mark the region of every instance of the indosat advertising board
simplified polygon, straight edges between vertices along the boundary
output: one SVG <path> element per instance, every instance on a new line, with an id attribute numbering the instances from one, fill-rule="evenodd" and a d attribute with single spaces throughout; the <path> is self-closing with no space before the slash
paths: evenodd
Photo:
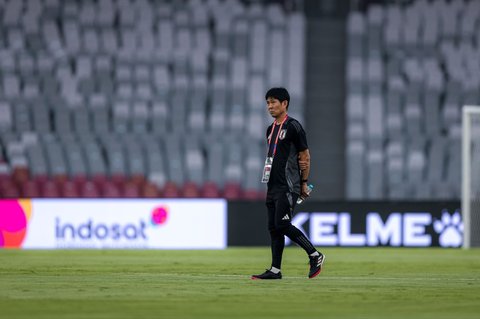
<path id="1" fill-rule="evenodd" d="M 0 248 L 51 249 L 89 248 L 96 249 L 213 249 L 222 249 L 226 247 L 227 202 L 220 199 L 206 200 L 155 200 L 133 199 L 117 200 L 33 199 L 31 200 L 0 200 Z"/>

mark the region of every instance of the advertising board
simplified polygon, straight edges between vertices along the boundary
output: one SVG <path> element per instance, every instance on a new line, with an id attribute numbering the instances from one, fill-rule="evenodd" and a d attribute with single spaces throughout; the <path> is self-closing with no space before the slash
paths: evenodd
<path id="1" fill-rule="evenodd" d="M 221 199 L 215 200 L 156 200 L 134 199 L 108 200 L 98 199 L 34 199 L 30 200 L 0 200 L 0 247 L 9 248 L 44 249 L 62 248 L 67 249 L 76 248 L 151 249 L 222 249 L 226 247 L 227 202 Z"/>
<path id="2" fill-rule="evenodd" d="M 463 225 L 459 202 L 323 202 L 308 201 L 296 207 L 292 222 L 296 226 L 306 234 L 315 246 L 346 246 L 351 247 L 374 246 L 412 247 L 429 247 L 433 246 L 448 247 L 460 247 L 463 239 Z M 269 237 L 267 229 L 266 208 L 264 203 L 229 202 L 229 246 L 261 246 L 269 244 Z M 287 238 L 286 245 L 291 244 Z"/>

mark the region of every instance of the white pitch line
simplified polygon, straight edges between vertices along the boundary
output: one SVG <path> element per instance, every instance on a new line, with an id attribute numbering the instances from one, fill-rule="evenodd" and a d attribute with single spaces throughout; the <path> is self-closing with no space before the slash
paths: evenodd
<path id="1" fill-rule="evenodd" d="M 427 281 L 434 282 L 439 281 L 452 283 L 453 282 L 480 282 L 480 277 L 476 278 L 452 278 L 430 277 L 390 277 L 364 276 L 360 277 L 346 276 L 336 276 L 322 275 L 322 274 L 311 280 L 345 281 L 391 281 L 410 282 L 414 281 L 420 283 L 423 281 Z M 130 277 L 137 278 L 140 276 L 159 277 L 175 279 L 179 278 L 202 279 L 223 278 L 227 278 L 239 280 L 251 280 L 251 274 L 240 275 L 238 274 L 203 274 L 181 273 L 145 273 L 135 272 L 137 273 L 111 274 L 115 277 L 121 276 L 122 277 Z M 285 276 L 284 274 L 283 280 L 310 280 L 305 276 Z M 87 280 L 88 276 L 96 276 L 100 274 L 82 274 L 82 280 Z M 42 274 L 41 277 L 46 277 L 59 278 L 59 275 L 50 275 Z M 265 280 L 257 280 L 261 282 Z"/>
<path id="2" fill-rule="evenodd" d="M 379 281 L 392 281 L 433 281 L 456 282 L 460 281 L 471 282 L 480 281 L 480 278 L 444 278 L 422 277 L 378 277 L 374 276 L 362 277 L 352 277 L 320 275 L 316 279 L 325 280 L 332 280 L 336 281 L 343 280 L 370 281 L 374 280 Z M 216 274 L 193 274 L 171 273 L 166 274 L 155 274 L 152 276 L 173 277 L 185 277 L 185 276 L 202 279 L 210 279 L 213 277 L 227 278 L 244 279 L 250 279 L 251 275 L 238 275 Z M 307 276 L 303 277 L 297 276 L 286 276 L 284 275 L 283 279 L 308 279 Z"/>

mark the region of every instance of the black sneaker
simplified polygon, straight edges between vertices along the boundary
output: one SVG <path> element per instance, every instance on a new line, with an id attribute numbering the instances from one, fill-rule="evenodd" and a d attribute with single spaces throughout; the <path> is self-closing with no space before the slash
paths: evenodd
<path id="1" fill-rule="evenodd" d="M 308 277 L 311 279 L 312 278 L 316 277 L 322 271 L 322 267 L 325 260 L 325 255 L 324 255 L 321 253 L 319 253 L 319 256 L 309 256 L 310 260 L 310 269 Z"/>
<path id="2" fill-rule="evenodd" d="M 258 275 L 252 275 L 251 279 L 253 280 L 262 279 L 282 279 L 282 275 L 281 272 L 280 272 L 276 274 L 269 270 L 267 270 L 263 273 Z"/>

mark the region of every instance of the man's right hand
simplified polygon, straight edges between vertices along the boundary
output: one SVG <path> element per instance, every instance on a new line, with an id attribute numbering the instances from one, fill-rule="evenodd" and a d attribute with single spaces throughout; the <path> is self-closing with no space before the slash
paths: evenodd
<path id="1" fill-rule="evenodd" d="M 299 159 L 298 161 L 300 170 L 302 170 L 302 171 L 307 169 L 309 166 L 309 161 L 303 160 L 303 161 Z"/>

